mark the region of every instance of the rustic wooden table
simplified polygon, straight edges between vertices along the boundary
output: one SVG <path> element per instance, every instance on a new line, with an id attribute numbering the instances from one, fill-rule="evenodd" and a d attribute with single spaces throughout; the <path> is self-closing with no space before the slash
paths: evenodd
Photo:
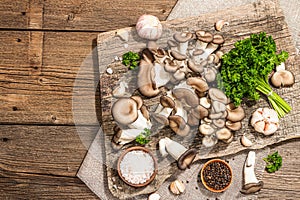
<path id="1" fill-rule="evenodd" d="M 92 50 L 96 45 L 96 36 L 101 32 L 134 25 L 138 17 L 145 12 L 158 16 L 161 20 L 165 20 L 175 4 L 177 0 L 165 0 L 157 1 L 151 0 L 143 1 L 133 0 L 129 1 L 121 0 L 71 0 L 0 0 L 0 7 L 0 169 L 0 199 L 98 199 L 75 175 L 87 151 L 87 147 L 83 144 L 82 140 L 88 143 L 93 139 L 88 133 L 86 138 L 79 138 L 73 117 L 72 106 L 73 87 L 76 78 L 78 86 L 86 89 L 86 93 L 81 95 L 94 101 L 98 107 L 100 100 L 97 92 L 95 96 L 95 85 L 86 83 L 99 78 L 98 65 L 95 53 L 91 55 Z M 272 146 L 272 151 L 278 150 L 283 157 L 283 168 L 274 174 L 264 174 L 265 186 L 259 194 L 260 199 L 300 199 L 300 156 L 299 152 L 300 140 L 296 139 Z M 86 107 L 79 122 L 81 132 L 89 133 L 99 127 L 99 115 L 95 117 L 88 117 L 90 112 L 96 112 Z M 85 58 L 90 59 L 91 70 L 84 71 L 84 76 L 77 77 L 78 72 Z"/>

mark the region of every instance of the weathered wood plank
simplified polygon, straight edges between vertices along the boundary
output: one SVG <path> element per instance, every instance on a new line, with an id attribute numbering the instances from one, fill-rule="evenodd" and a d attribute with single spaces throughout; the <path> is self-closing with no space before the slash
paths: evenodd
<path id="1" fill-rule="evenodd" d="M 83 124 L 98 125 L 96 106 L 100 99 L 97 88 L 99 79 L 97 52 L 93 50 L 95 40 L 98 33 L 70 33 L 15 31 L 2 31 L 0 35 L 0 86 L 1 90 L 0 105 L 0 116 L 2 124 L 10 124 L 14 123 L 21 124 Z M 76 121 L 72 118 L 76 117 Z"/>
<path id="2" fill-rule="evenodd" d="M 15 0 L 17 1 L 2 0 L 0 6 L 0 28 L 13 29 L 36 29 L 59 30 L 73 30 L 96 31 L 105 31 L 134 25 L 139 16 L 145 13 L 152 14 L 158 16 L 161 20 L 165 20 L 176 2 L 176 0 L 169 1 L 163 0 L 158 3 L 154 0 L 146 1 L 141 1 L 135 0 L 130 2 L 123 0 L 107 0 L 103 1 L 91 0 L 87 1 L 79 0 L 70 1 L 66 0 L 61 1 L 59 0 Z"/>
<path id="3" fill-rule="evenodd" d="M 77 178 L 73 177 L 69 177 L 53 176 L 33 174 L 21 173 L 16 173 L 4 171 L 0 168 L 0 199 L 59 199 L 57 200 L 66 199 L 98 199 L 96 195 L 92 192 Z"/>
<path id="4" fill-rule="evenodd" d="M 87 151 L 88 144 L 90 144 L 98 130 L 98 126 L 79 127 L 71 126 L 30 126 L 2 125 L 0 128 L 0 144 L 1 148 L 0 155 L 0 169 L 8 173 L 27 173 L 51 175 L 75 177 L 77 171 Z"/>
<path id="5" fill-rule="evenodd" d="M 164 33 L 157 43 L 162 47 L 166 47 L 166 40 L 172 38 L 175 31 L 190 30 L 197 30 L 201 29 L 215 32 L 213 25 L 218 19 L 224 19 L 231 24 L 222 33 L 225 39 L 225 43 L 222 49 L 226 52 L 233 47 L 233 43 L 250 35 L 252 33 L 256 33 L 264 31 L 273 36 L 277 44 L 278 49 L 288 51 L 290 55 L 287 65 L 289 70 L 293 71 L 296 76 L 296 83 L 293 87 L 280 90 L 277 91 L 281 95 L 290 103 L 294 110 L 281 121 L 281 128 L 272 137 L 264 137 L 260 134 L 257 134 L 249 124 L 249 118 L 252 112 L 258 107 L 269 106 L 265 100 L 260 100 L 256 105 L 249 107 L 243 105 L 246 111 L 246 118 L 243 122 L 244 129 L 235 133 L 234 141 L 227 145 L 219 143 L 211 150 L 204 150 L 198 137 L 191 136 L 194 140 L 192 145 L 189 139 L 174 138 L 187 146 L 192 146 L 200 150 L 200 158 L 207 158 L 218 157 L 235 153 L 245 149 L 240 143 L 240 136 L 247 132 L 255 137 L 255 143 L 251 148 L 256 149 L 282 141 L 300 136 L 299 133 L 300 128 L 298 119 L 299 111 L 299 107 L 297 106 L 300 102 L 298 95 L 300 88 L 298 78 L 300 74 L 299 68 L 300 60 L 295 54 L 295 50 L 282 12 L 277 5 L 261 1 L 257 7 L 252 4 L 216 13 L 211 13 L 197 17 L 164 22 Z M 120 78 L 126 75 L 127 69 L 119 63 L 111 64 L 112 57 L 121 55 L 129 50 L 138 51 L 145 47 L 145 41 L 138 37 L 134 28 L 126 28 L 129 34 L 128 48 L 124 48 L 124 44 L 119 37 L 115 36 L 115 32 L 113 31 L 98 35 L 98 50 L 100 71 L 104 69 L 109 65 L 116 72 L 112 75 L 101 73 L 100 85 L 101 87 L 102 103 L 103 129 L 105 134 L 106 140 L 105 144 L 107 157 L 108 169 L 108 176 L 114 176 L 118 177 L 115 170 L 115 164 L 119 154 L 114 152 L 111 146 L 111 140 L 113 132 L 114 123 L 112 119 L 110 110 L 113 100 L 111 96 L 112 89 L 116 87 Z M 172 174 L 173 170 L 172 166 L 165 166 L 162 161 L 159 165 L 161 170 L 154 182 L 147 187 L 140 190 L 135 190 L 119 181 L 118 184 L 122 185 L 123 190 L 113 190 L 115 195 L 120 198 L 132 197 L 140 194 L 153 192 L 163 182 L 165 178 Z M 155 138 L 150 145 L 146 145 L 157 155 L 157 144 L 158 138 Z M 170 130 L 158 130 L 156 136 L 161 137 L 172 134 Z M 135 86 L 136 78 L 136 74 L 134 73 L 126 81 L 130 85 Z M 144 98 L 145 104 L 149 107 L 156 104 L 155 100 Z M 109 182 L 110 189 L 117 183 Z M 192 135 L 197 135 L 197 128 Z"/>

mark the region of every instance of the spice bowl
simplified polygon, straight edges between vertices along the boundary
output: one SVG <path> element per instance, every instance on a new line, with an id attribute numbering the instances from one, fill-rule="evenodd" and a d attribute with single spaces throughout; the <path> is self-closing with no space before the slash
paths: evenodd
<path id="1" fill-rule="evenodd" d="M 212 192 L 220 193 L 228 189 L 232 182 L 232 170 L 230 166 L 226 161 L 219 159 L 212 159 L 205 163 L 202 168 L 200 174 L 201 172 L 201 180 L 205 188 Z"/>
<path id="2" fill-rule="evenodd" d="M 117 164 L 117 169 L 119 177 L 127 184 L 134 187 L 143 187 L 151 183 L 155 177 L 157 173 L 158 169 L 158 165 L 156 160 L 154 156 L 149 149 L 146 148 L 141 146 L 135 146 L 127 149 L 123 152 L 122 153 L 119 158 Z"/>

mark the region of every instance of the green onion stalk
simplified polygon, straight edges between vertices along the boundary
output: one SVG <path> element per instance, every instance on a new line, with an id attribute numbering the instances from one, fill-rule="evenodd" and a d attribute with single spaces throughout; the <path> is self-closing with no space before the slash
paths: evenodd
<path id="1" fill-rule="evenodd" d="M 270 103 L 274 109 L 277 113 L 279 118 L 281 118 L 286 114 L 292 110 L 291 106 L 285 101 L 276 93 L 272 90 L 269 84 L 267 79 L 259 78 L 257 81 L 257 85 L 256 89 L 262 93 L 266 95 Z"/>

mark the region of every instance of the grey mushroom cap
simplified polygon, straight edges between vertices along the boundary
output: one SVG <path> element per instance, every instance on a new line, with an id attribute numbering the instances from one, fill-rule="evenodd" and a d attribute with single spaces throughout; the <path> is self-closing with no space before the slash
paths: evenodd
<path id="1" fill-rule="evenodd" d="M 162 124 L 166 126 L 169 125 L 169 121 L 167 117 L 158 113 L 153 113 L 152 112 L 151 117 L 160 124 Z"/>
<path id="2" fill-rule="evenodd" d="M 172 92 L 173 95 L 176 99 L 183 100 L 190 106 L 192 107 L 196 107 L 199 103 L 199 99 L 196 94 L 189 90 L 190 89 L 180 88 L 176 88 L 178 89 L 173 89 Z"/>
<path id="3" fill-rule="evenodd" d="M 179 169 L 183 170 L 190 167 L 190 166 L 194 160 L 197 154 L 197 150 L 195 149 L 191 149 L 187 150 L 184 154 L 182 154 L 178 160 L 177 164 Z"/>
<path id="4" fill-rule="evenodd" d="M 281 71 L 276 71 L 271 78 L 271 83 L 276 87 L 287 87 L 292 86 L 295 82 L 295 78 L 292 72 L 291 72 L 287 70 L 279 70 Z"/>
<path id="5" fill-rule="evenodd" d="M 138 117 L 137 106 L 137 102 L 131 98 L 120 98 L 122 99 L 118 99 L 113 105 L 111 111 L 112 111 L 112 115 L 115 121 L 124 125 L 128 125 L 134 122 Z"/>
<path id="6" fill-rule="evenodd" d="M 180 53 L 180 52 L 173 50 L 172 52 L 171 50 L 171 54 L 176 60 L 180 60 L 179 61 L 187 59 L 187 56 L 183 54 Z"/>
<path id="7" fill-rule="evenodd" d="M 220 90 L 216 88 L 210 88 L 209 90 L 209 94 L 208 92 L 210 98 L 215 101 L 218 101 L 224 104 L 227 104 L 228 99 L 227 98 L 223 91 Z"/>
<path id="8" fill-rule="evenodd" d="M 258 183 L 249 183 L 243 186 L 242 190 L 240 191 L 244 194 L 249 194 L 254 193 L 260 191 L 263 187 L 264 183 L 263 185 L 263 181 L 259 181 Z"/>
<path id="9" fill-rule="evenodd" d="M 188 32 L 189 33 L 185 33 L 177 32 L 179 33 L 175 33 L 174 36 L 173 36 L 176 41 L 180 43 L 184 43 L 190 40 L 193 36 L 193 34 Z"/>

